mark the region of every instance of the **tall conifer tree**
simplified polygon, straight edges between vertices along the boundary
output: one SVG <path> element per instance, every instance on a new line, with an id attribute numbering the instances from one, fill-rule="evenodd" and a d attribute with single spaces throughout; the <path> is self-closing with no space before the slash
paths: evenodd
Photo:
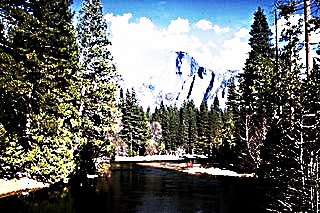
<path id="1" fill-rule="evenodd" d="M 90 162 L 95 158 L 107 155 L 111 149 L 110 144 L 110 136 L 114 134 L 115 128 L 114 124 L 117 116 L 117 111 L 115 99 L 115 95 L 117 84 L 115 80 L 116 72 L 109 49 L 111 44 L 107 36 L 107 25 L 103 18 L 102 4 L 100 0 L 83 0 L 80 12 L 78 26 L 78 39 L 80 54 L 80 71 L 79 75 L 81 80 L 81 103 L 80 114 L 82 119 L 81 130 L 83 141 L 83 149 L 88 151 L 81 152 L 82 158 L 86 158 L 86 162 Z M 94 168 L 90 167 L 81 170 L 89 170 L 85 172 L 92 172 Z M 89 165 L 93 165 L 92 161 Z"/>
<path id="2" fill-rule="evenodd" d="M 187 103 L 188 113 L 189 117 L 188 118 L 188 138 L 187 153 L 189 154 L 193 154 L 194 152 L 195 145 L 196 145 L 198 141 L 197 128 L 197 110 L 194 104 L 193 100 L 192 100 Z"/>
<path id="3" fill-rule="evenodd" d="M 178 130 L 179 145 L 185 149 L 187 148 L 188 140 L 188 117 L 187 104 L 188 103 L 184 102 L 179 111 L 179 132 Z"/>
<path id="4" fill-rule="evenodd" d="M 119 104 L 124 107 L 122 107 L 122 113 L 120 137 L 128 144 L 129 151 L 128 155 L 132 156 L 140 154 L 144 154 L 143 151 L 147 142 L 151 139 L 152 135 L 151 134 L 151 127 L 146 112 L 144 112 L 143 108 L 139 105 L 134 89 L 132 89 L 131 93 L 127 89 L 126 96 L 123 103 Z"/>
<path id="5" fill-rule="evenodd" d="M 7 131 L 9 143 L 5 150 L 4 161 L 11 168 L 20 168 L 36 178 L 55 181 L 65 178 L 73 172 L 75 167 L 73 159 L 77 134 L 76 127 L 79 123 L 77 101 L 79 91 L 74 82 L 74 75 L 77 69 L 77 48 L 71 22 L 70 1 L 37 1 L 33 0 L 17 2 L 3 1 L 1 7 L 11 27 L 8 31 L 7 42 L 1 45 L 3 50 L 10 56 L 6 60 L 11 60 L 9 66 L 20 72 L 13 75 L 23 84 L 16 81 L 15 85 L 22 90 L 16 94 L 21 94 L 23 110 L 19 110 L 23 122 L 17 126 L 22 132 Z M 19 160 L 15 159 L 14 154 L 20 154 Z"/>
<path id="6" fill-rule="evenodd" d="M 244 69 L 244 73 L 240 75 L 241 107 L 240 119 L 243 127 L 240 133 L 242 142 L 246 144 L 248 153 L 247 153 L 251 158 L 251 165 L 257 168 L 261 162 L 260 150 L 268 128 L 269 113 L 272 113 L 272 109 L 270 105 L 270 92 L 269 90 L 274 73 L 273 64 L 274 53 L 271 42 L 271 33 L 265 16 L 260 6 L 254 14 L 254 21 L 251 27 L 249 43 L 251 50 Z"/>
<path id="7" fill-rule="evenodd" d="M 195 150 L 196 154 L 204 154 L 208 152 L 208 148 L 209 144 L 208 136 L 210 133 L 209 121 L 208 112 L 207 102 L 205 101 L 203 101 L 201 102 L 199 110 L 197 114 L 197 123 L 198 139 L 197 143 L 195 145 Z"/>

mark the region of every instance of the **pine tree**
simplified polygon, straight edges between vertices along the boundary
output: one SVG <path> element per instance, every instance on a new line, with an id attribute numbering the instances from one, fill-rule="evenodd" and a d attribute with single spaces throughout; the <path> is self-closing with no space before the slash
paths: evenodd
<path id="1" fill-rule="evenodd" d="M 251 50 L 248 58 L 245 64 L 244 73 L 240 75 L 241 106 L 240 117 L 240 121 L 243 127 L 240 133 L 241 137 L 242 143 L 246 143 L 248 150 L 248 154 L 251 158 L 251 165 L 257 168 L 261 165 L 260 149 L 268 129 L 268 121 L 273 109 L 270 98 L 270 93 L 269 89 L 272 85 L 272 81 L 274 74 L 273 63 L 274 53 L 271 42 L 271 33 L 265 16 L 260 6 L 254 14 L 254 21 L 251 27 L 249 43 Z"/>
<path id="2" fill-rule="evenodd" d="M 24 109 L 18 108 L 23 123 L 18 124 L 19 133 L 6 129 L 10 143 L 6 147 L 5 154 L 2 161 L 11 168 L 19 168 L 32 176 L 43 180 L 56 181 L 69 176 L 74 170 L 75 166 L 73 158 L 77 140 L 78 112 L 77 107 L 78 89 L 74 82 L 73 76 L 77 69 L 77 48 L 71 22 L 72 16 L 69 7 L 71 2 L 62 0 L 53 2 L 42 1 L 16 2 L 2 1 L 1 8 L 12 27 L 8 29 L 6 43 L 1 44 L 2 49 L 8 54 L 6 60 L 9 66 L 19 72 L 12 73 L 18 80 L 14 85 L 22 91 L 17 93 L 24 101 L 20 103 Z M 15 159 L 16 154 L 20 155 L 19 160 Z M 19 70 L 15 69 L 19 63 Z M 15 96 L 12 100 L 18 101 Z"/>
<path id="3" fill-rule="evenodd" d="M 26 123 L 26 116 L 24 110 L 23 110 L 27 104 L 27 101 L 23 101 L 29 92 L 28 83 L 22 78 L 23 72 L 22 73 L 23 65 L 18 66 L 18 59 L 21 60 L 21 52 L 16 51 L 12 40 L 14 36 L 8 35 L 14 32 L 12 29 L 5 29 L 8 25 L 8 22 L 13 25 L 13 15 L 9 10 L 16 13 L 17 22 L 27 16 L 26 11 L 18 8 L 18 6 L 22 7 L 23 3 L 12 4 L 8 1 L 0 1 L 0 7 L 1 15 L 0 19 L 1 23 L 0 48 L 0 69 L 1 73 L 0 82 L 1 89 L 0 92 L 0 106 L 1 112 L 0 116 L 1 128 L 1 147 L 0 151 L 1 177 L 5 176 L 12 177 L 17 171 L 24 171 L 25 156 L 26 150 L 20 143 Z M 19 85 L 25 87 L 24 92 Z M 14 160 L 16 158 L 20 155 L 20 160 Z M 13 156 L 14 152 L 16 152 L 17 156 Z M 16 82 L 15 79 L 21 79 Z"/>
<path id="4" fill-rule="evenodd" d="M 157 106 L 156 105 L 154 112 L 152 113 L 151 120 L 154 121 L 160 122 L 160 118 L 161 120 L 160 116 L 160 112 Z"/>
<path id="5" fill-rule="evenodd" d="M 136 142 L 137 140 L 138 146 L 139 155 L 144 155 L 145 153 L 145 148 L 146 144 L 150 141 L 152 136 L 151 131 L 151 127 L 148 118 L 147 114 L 140 105 L 137 109 L 138 111 L 138 121 L 137 125 L 138 129 L 137 130 L 138 134 L 136 138 L 135 137 Z"/>
<path id="6" fill-rule="evenodd" d="M 188 103 L 184 102 L 179 111 L 179 121 L 178 138 L 180 147 L 186 150 L 188 142 L 188 113 L 187 104 Z"/>
<path id="7" fill-rule="evenodd" d="M 162 129 L 162 133 L 161 142 L 162 143 L 165 145 L 165 150 L 169 150 L 171 148 L 170 137 L 169 116 L 167 108 L 164 104 L 165 103 L 161 102 L 159 110 L 160 121 Z"/>
<path id="8" fill-rule="evenodd" d="M 116 83 L 115 79 L 116 71 L 112 61 L 111 53 L 108 49 L 111 44 L 107 37 L 107 26 L 103 18 L 102 5 L 101 0 L 83 0 L 80 12 L 77 29 L 78 35 L 78 41 L 80 53 L 80 69 L 81 101 L 81 106 L 80 113 L 82 121 L 81 126 L 81 130 L 83 142 L 81 149 L 85 150 L 80 157 L 80 167 L 86 167 L 79 169 L 83 172 L 90 173 L 94 172 L 94 159 L 107 155 L 111 149 L 110 145 L 109 136 L 114 134 L 115 128 L 114 124 L 117 116 L 117 110 L 115 101 Z M 86 159 L 84 163 L 81 162 L 83 157 Z M 86 162 L 90 162 L 90 166 L 86 166 Z"/>
<path id="9" fill-rule="evenodd" d="M 178 110 L 176 106 L 170 106 L 166 109 L 168 110 L 169 122 L 169 141 L 170 143 L 168 145 L 169 150 L 176 150 L 177 146 L 181 145 L 180 144 L 180 142 L 178 138 L 179 132 L 178 133 L 179 127 L 179 121 Z"/>
<path id="10" fill-rule="evenodd" d="M 222 118 L 222 111 L 220 108 L 219 100 L 217 96 L 216 96 L 214 100 L 212 107 L 211 105 L 212 116 L 211 121 L 212 119 L 212 140 L 214 147 L 218 147 L 222 142 L 223 121 Z"/>
<path id="11" fill-rule="evenodd" d="M 241 140 L 242 123 L 240 117 L 239 104 L 241 100 L 240 99 L 239 89 L 236 87 L 234 79 L 231 79 L 228 85 L 228 93 L 226 105 L 226 110 L 224 114 L 223 131 L 223 137 L 224 143 L 228 140 L 231 150 L 231 154 L 232 156 L 230 160 L 235 166 L 237 169 L 242 170 L 248 166 L 244 164 L 249 161 L 246 154 L 247 152 L 247 147 L 243 140 Z"/>
<path id="12" fill-rule="evenodd" d="M 129 150 L 129 156 L 133 156 L 139 154 L 143 155 L 146 143 L 152 138 L 150 124 L 146 114 L 143 109 L 139 104 L 134 90 L 132 87 L 131 94 L 128 89 L 126 93 L 125 101 L 122 108 L 122 125 L 120 133 L 120 137 L 128 144 Z"/>
<path id="13" fill-rule="evenodd" d="M 197 114 L 197 130 L 198 140 L 196 144 L 195 145 L 195 153 L 198 154 L 204 154 L 208 152 L 209 141 L 208 140 L 208 135 L 210 132 L 209 128 L 209 123 L 208 110 L 207 103 L 204 101 L 201 102 L 200 108 Z"/>
<path id="14" fill-rule="evenodd" d="M 188 139 L 187 150 L 187 154 L 193 154 L 194 152 L 194 148 L 198 141 L 197 130 L 197 117 L 196 119 L 197 114 L 197 110 L 194 104 L 193 100 L 192 100 L 187 103 L 188 113 L 189 117 L 188 118 Z"/>
<path id="15" fill-rule="evenodd" d="M 233 78 L 229 83 L 228 88 L 228 94 L 226 104 L 226 110 L 224 114 L 224 137 L 230 144 L 234 145 L 236 133 L 236 123 L 238 111 L 237 104 L 238 100 L 237 99 L 236 88 L 235 83 Z"/>

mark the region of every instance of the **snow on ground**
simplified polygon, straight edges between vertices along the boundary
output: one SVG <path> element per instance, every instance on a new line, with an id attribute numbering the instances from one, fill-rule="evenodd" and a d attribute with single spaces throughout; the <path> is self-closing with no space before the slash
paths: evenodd
<path id="1" fill-rule="evenodd" d="M 26 178 L 28 177 L 22 177 L 24 178 L 8 180 L 0 179 L 0 197 L 9 194 L 17 192 L 26 191 L 40 188 L 49 187 L 49 184 L 47 183 L 42 183 L 32 179 Z"/>
<path id="2" fill-rule="evenodd" d="M 173 160 L 173 161 L 177 160 L 181 160 L 184 159 L 176 155 L 154 155 L 150 156 L 150 155 L 148 156 L 136 156 L 132 157 L 120 156 L 116 156 L 115 158 L 115 162 L 133 162 L 150 161 L 159 161 L 163 160 L 164 161 L 168 161 Z"/>
<path id="3" fill-rule="evenodd" d="M 242 177 L 254 177 L 254 173 L 248 174 L 240 174 L 233 171 L 211 167 L 212 168 L 204 168 L 199 164 L 193 164 L 193 167 L 189 168 L 188 168 L 186 163 L 182 163 L 156 162 L 145 162 L 143 163 L 138 163 L 138 165 L 147 166 L 158 168 L 162 168 L 176 170 L 181 171 L 185 173 L 197 175 L 198 174 L 202 174 L 218 176 L 223 176 Z"/>
<path id="4" fill-rule="evenodd" d="M 192 167 L 194 168 L 189 168 L 182 171 L 191 174 L 203 174 L 216 175 L 225 176 L 242 177 L 252 177 L 255 175 L 253 174 L 239 174 L 233 171 L 223 169 L 215 168 L 210 168 Z"/>

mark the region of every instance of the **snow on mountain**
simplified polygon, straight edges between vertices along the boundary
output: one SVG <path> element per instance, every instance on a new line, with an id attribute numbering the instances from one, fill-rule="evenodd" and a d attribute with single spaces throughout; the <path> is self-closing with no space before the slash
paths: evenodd
<path id="1" fill-rule="evenodd" d="M 216 95 L 219 97 L 221 107 L 223 108 L 227 97 L 226 92 L 227 92 L 226 87 L 231 78 L 235 77 L 239 71 L 221 71 L 210 69 L 206 67 L 202 67 L 197 61 L 197 60 L 185 52 L 178 51 L 176 52 L 171 52 L 165 57 L 166 69 L 155 73 L 147 73 L 149 75 L 141 76 L 140 81 L 130 82 L 130 77 L 123 76 L 124 78 L 123 87 L 128 88 L 133 87 L 137 93 L 137 97 L 141 104 L 145 109 L 149 106 L 152 110 L 157 106 L 159 106 L 162 101 L 167 105 L 173 105 L 180 106 L 185 101 L 189 99 L 193 99 L 196 106 L 199 106 L 202 100 L 206 100 L 209 106 L 211 105 Z"/>

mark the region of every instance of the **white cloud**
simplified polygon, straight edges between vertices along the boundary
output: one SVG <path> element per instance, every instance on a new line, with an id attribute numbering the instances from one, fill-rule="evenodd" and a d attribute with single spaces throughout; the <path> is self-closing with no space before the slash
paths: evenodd
<path id="1" fill-rule="evenodd" d="M 198 21 L 195 25 L 198 29 L 205 31 L 212 30 L 213 28 L 213 26 L 211 22 L 205 19 L 202 19 Z"/>
<path id="2" fill-rule="evenodd" d="M 216 33 L 225 33 L 230 31 L 230 28 L 226 27 L 222 27 L 216 24 L 214 26 L 213 23 L 211 21 L 204 19 L 202 19 L 198 21 L 195 25 L 195 27 L 203 31 L 207 31 L 212 30 Z"/>
<path id="3" fill-rule="evenodd" d="M 168 32 L 173 33 L 179 34 L 180 33 L 188 33 L 190 29 L 190 25 L 188 20 L 186 19 L 185 19 L 178 17 L 177 19 L 173 20 L 172 19 L 168 27 Z"/>
<path id="4" fill-rule="evenodd" d="M 173 89 L 175 85 L 170 86 L 168 73 L 174 73 L 175 65 L 175 51 L 183 51 L 188 53 L 196 59 L 200 66 L 204 66 L 210 69 L 223 71 L 230 69 L 241 69 L 246 57 L 248 49 L 245 39 L 240 38 L 242 33 L 234 34 L 232 39 L 228 33 L 229 39 L 225 39 L 220 35 L 216 38 L 204 39 L 201 33 L 205 34 L 207 32 L 194 33 L 190 27 L 190 20 L 179 18 L 171 21 L 167 28 L 163 29 L 159 28 L 148 17 L 141 17 L 136 21 L 132 21 L 132 14 L 128 13 L 121 15 L 106 14 L 105 18 L 111 25 L 111 39 L 112 45 L 110 49 L 117 67 L 124 79 L 127 87 L 142 85 L 149 79 L 163 78 L 167 79 L 165 85 L 166 89 Z M 226 32 L 228 28 L 219 28 L 218 32 Z"/>
<path id="5" fill-rule="evenodd" d="M 214 62 L 216 66 L 217 67 L 222 70 L 228 69 L 233 70 L 237 70 L 241 69 L 244 65 L 245 61 L 248 57 L 247 53 L 250 51 L 250 47 L 248 43 L 248 36 L 246 36 L 246 32 L 248 32 L 248 30 L 242 27 L 239 31 L 235 32 L 233 38 L 224 40 L 219 56 L 214 58 Z"/>
<path id="6" fill-rule="evenodd" d="M 209 40 L 207 44 L 208 47 L 211 48 L 215 48 L 218 46 L 211 40 Z"/>
<path id="7" fill-rule="evenodd" d="M 230 31 L 230 29 L 226 27 L 221 27 L 218 25 L 214 25 L 213 28 L 214 32 L 219 33 L 225 33 Z"/>
<path id="8" fill-rule="evenodd" d="M 249 36 L 249 30 L 245 28 L 241 28 L 240 30 L 235 33 L 235 36 L 239 38 L 248 38 Z"/>

